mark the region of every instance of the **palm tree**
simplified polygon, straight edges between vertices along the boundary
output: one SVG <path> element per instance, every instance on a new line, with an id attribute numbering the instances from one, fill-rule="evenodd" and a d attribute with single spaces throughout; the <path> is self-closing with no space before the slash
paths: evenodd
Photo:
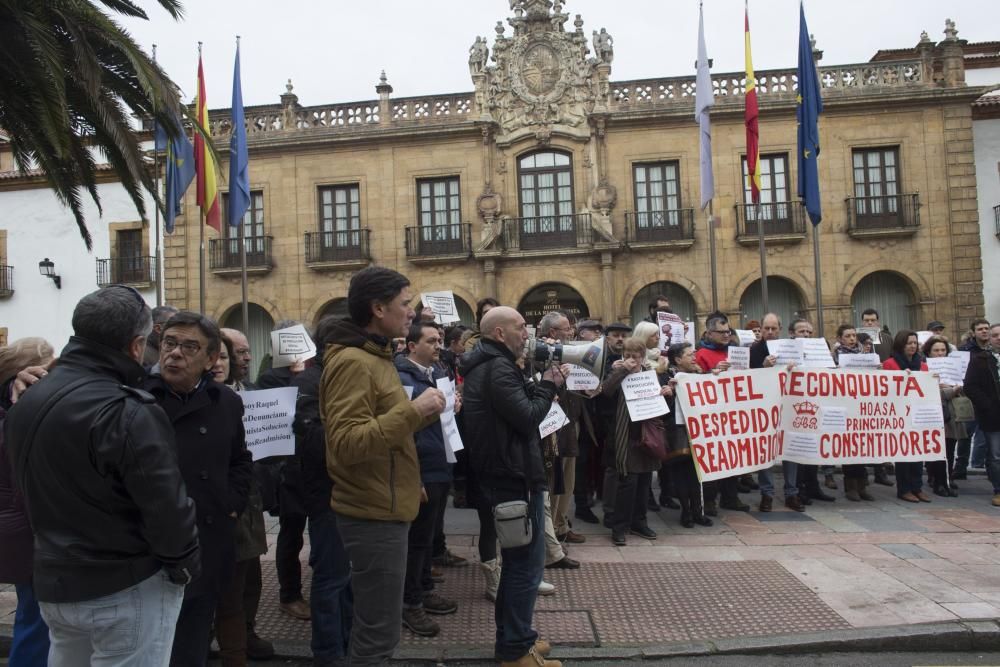
<path id="1" fill-rule="evenodd" d="M 101 211 L 96 182 L 95 148 L 115 171 L 142 218 L 147 219 L 143 190 L 149 191 L 160 206 L 151 171 L 146 164 L 130 117 L 155 118 L 172 138 L 182 131 L 177 119 L 187 113 L 179 101 L 177 87 L 112 17 L 112 13 L 149 20 L 145 12 L 131 0 L 0 0 L 0 131 L 7 136 L 18 171 L 42 170 L 59 200 L 70 208 L 89 251 L 92 244 L 81 207 L 84 188 Z M 182 15 L 180 0 L 155 0 L 176 20 Z"/>

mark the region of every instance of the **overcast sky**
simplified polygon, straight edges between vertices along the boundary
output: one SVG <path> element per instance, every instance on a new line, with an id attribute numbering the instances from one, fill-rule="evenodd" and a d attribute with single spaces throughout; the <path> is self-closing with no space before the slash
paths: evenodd
<path id="1" fill-rule="evenodd" d="M 385 70 L 396 97 L 472 91 L 467 62 L 468 50 L 477 35 L 487 36 L 492 46 L 496 21 L 510 17 L 508 0 L 370 0 L 361 3 L 342 0 L 185 0 L 185 19 L 175 23 L 154 1 L 143 0 L 151 21 L 121 21 L 147 51 L 156 43 L 158 60 L 191 100 L 196 87 L 197 41 L 202 40 L 208 103 L 213 108 L 230 106 L 235 36 L 240 34 L 244 105 L 277 103 L 289 77 L 303 106 L 374 99 L 379 72 Z M 942 40 L 945 18 L 955 20 L 960 37 L 971 42 L 1000 40 L 1000 1 L 982 0 L 806 0 L 808 25 L 824 55 L 821 65 L 865 62 L 879 49 L 914 47 L 923 29 L 936 41 Z M 588 40 L 592 30 L 606 28 L 615 41 L 612 80 L 694 75 L 699 4 L 694 0 L 565 0 L 564 12 L 581 15 Z M 750 0 L 750 17 L 755 70 L 796 67 L 798 30 L 798 0 Z M 743 70 L 743 0 L 705 0 L 706 39 L 714 73 Z"/>

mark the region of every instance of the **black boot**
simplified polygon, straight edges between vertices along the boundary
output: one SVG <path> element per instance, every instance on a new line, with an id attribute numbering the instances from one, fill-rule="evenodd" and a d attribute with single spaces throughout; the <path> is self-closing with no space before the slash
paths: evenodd
<path id="1" fill-rule="evenodd" d="M 681 511 L 680 520 L 681 525 L 686 528 L 692 528 L 694 525 L 690 499 L 682 498 L 680 502 Z"/>
<path id="2" fill-rule="evenodd" d="M 890 481 L 883 466 L 879 465 L 874 465 L 874 483 L 886 486 L 894 486 L 894 482 Z"/>
<path id="3" fill-rule="evenodd" d="M 695 524 L 706 527 L 714 525 L 711 519 L 707 517 L 699 496 L 692 496 L 690 500 L 692 520 Z"/>

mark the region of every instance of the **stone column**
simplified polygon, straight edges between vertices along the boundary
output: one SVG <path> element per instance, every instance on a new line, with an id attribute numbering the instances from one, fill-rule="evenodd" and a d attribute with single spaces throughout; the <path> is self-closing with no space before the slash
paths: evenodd
<path id="1" fill-rule="evenodd" d="M 484 285 L 485 293 L 481 297 L 488 297 L 497 298 L 498 291 L 497 287 L 496 264 L 494 259 L 487 259 L 483 261 Z"/>
<path id="2" fill-rule="evenodd" d="M 392 86 L 388 84 L 384 69 L 381 73 L 379 82 L 376 86 L 376 91 L 379 96 L 379 117 L 381 123 L 388 123 L 392 120 L 391 116 L 390 95 L 393 91 Z"/>
<path id="3" fill-rule="evenodd" d="M 603 297 L 602 312 L 603 321 L 605 325 L 609 324 L 615 321 L 617 316 L 616 310 L 618 306 L 615 291 L 613 253 L 609 251 L 605 251 L 601 253 L 601 272 Z"/>

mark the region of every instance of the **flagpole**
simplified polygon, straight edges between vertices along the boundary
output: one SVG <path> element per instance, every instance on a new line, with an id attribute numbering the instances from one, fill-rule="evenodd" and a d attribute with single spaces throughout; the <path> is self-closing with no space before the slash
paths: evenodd
<path id="1" fill-rule="evenodd" d="M 162 264 L 161 231 L 160 212 L 158 203 L 154 202 L 155 233 L 156 237 L 155 246 L 156 272 L 155 276 L 156 303 L 158 307 L 163 305 L 162 282 Z M 154 129 L 153 163 L 154 171 L 154 189 L 159 197 L 159 171 L 158 152 L 156 144 L 156 98 L 154 94 L 153 99 Z M 155 66 L 156 63 L 156 54 L 157 44 L 152 44 L 152 59 Z"/>
<path id="2" fill-rule="evenodd" d="M 817 307 L 816 324 L 818 333 L 821 337 L 825 337 L 824 330 L 824 323 L 822 297 L 820 258 L 820 250 L 818 225 L 813 225 L 813 241 L 814 259 L 816 292 L 816 303 Z"/>
<path id="3" fill-rule="evenodd" d="M 205 315 L 206 307 L 206 291 L 205 240 L 206 213 L 204 207 L 208 203 L 204 201 L 200 207 L 199 218 L 200 223 L 199 246 L 199 312 Z M 202 42 L 198 41 L 198 47 L 199 63 L 202 55 Z M 199 100 L 199 106 L 204 101 Z M 195 132 L 200 131 L 196 127 Z M 199 117 L 199 125 L 201 120 Z"/>
<path id="4" fill-rule="evenodd" d="M 768 286 L 768 279 L 766 257 L 766 251 L 763 226 L 760 216 L 760 205 L 758 200 L 753 205 L 757 227 L 761 274 L 761 288 L 763 312 L 769 313 Z"/>
<path id="5" fill-rule="evenodd" d="M 247 276 L 246 250 L 245 239 L 245 226 L 246 218 L 239 224 L 239 231 L 238 235 L 240 247 L 241 277 L 241 297 L 242 319 L 243 331 L 245 335 L 249 335 L 248 283 Z M 237 53 L 239 53 L 240 40 L 240 36 L 236 35 L 237 47 Z M 231 150 L 230 160 L 236 159 Z M 230 188 L 234 187 L 234 183 L 230 182 Z M 251 220 L 253 215 L 251 205 Z M 232 205 L 232 196 L 229 201 Z"/>
<path id="6" fill-rule="evenodd" d="M 712 310 L 717 312 L 718 308 L 717 264 L 717 257 L 716 240 L 713 207 L 714 200 L 710 200 L 708 206 L 708 225 L 710 249 L 711 291 L 712 289 Z"/>

